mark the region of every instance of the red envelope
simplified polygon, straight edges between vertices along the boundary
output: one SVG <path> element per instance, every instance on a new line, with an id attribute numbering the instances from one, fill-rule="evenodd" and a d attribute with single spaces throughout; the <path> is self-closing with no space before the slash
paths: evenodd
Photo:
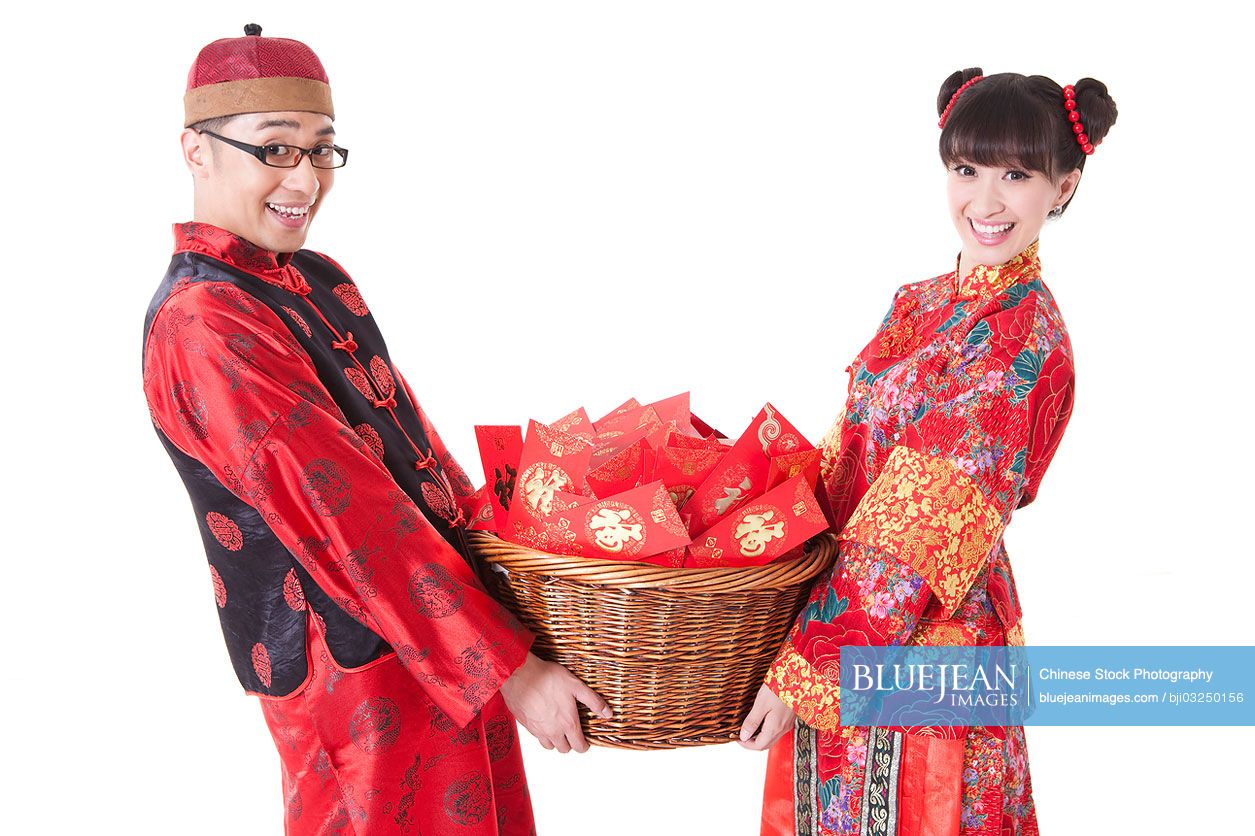
<path id="1" fill-rule="evenodd" d="M 697 416 L 690 413 L 690 422 L 692 427 L 696 431 L 703 437 L 726 438 L 726 436 L 713 428 Z"/>
<path id="2" fill-rule="evenodd" d="M 652 450 L 656 450 L 665 445 L 667 439 L 673 436 L 680 436 L 679 429 L 674 421 L 668 421 L 654 428 L 646 438 L 646 443 Z"/>
<path id="3" fill-rule="evenodd" d="M 699 535 L 689 547 L 685 565 L 696 567 L 764 565 L 787 553 L 828 528 L 828 523 L 805 476 L 797 476 L 732 512 L 717 525 Z"/>
<path id="4" fill-rule="evenodd" d="M 582 407 L 549 424 L 552 429 L 586 439 L 592 439 L 596 433 L 593 423 Z"/>
<path id="5" fill-rule="evenodd" d="M 583 505 L 591 504 L 599 500 L 597 497 L 588 496 L 565 491 L 559 491 L 555 493 L 555 503 L 558 503 L 558 510 L 562 512 L 568 511 Z"/>
<path id="6" fill-rule="evenodd" d="M 593 464 L 587 475 L 588 484 L 594 495 L 600 498 L 606 498 L 638 486 L 645 479 L 648 464 L 652 461 L 652 455 L 646 456 L 649 449 L 643 437 L 602 462 Z"/>
<path id="7" fill-rule="evenodd" d="M 820 464 L 821 450 L 813 449 L 771 457 L 767 478 L 767 489 L 769 490 L 786 481 L 800 475 L 804 476 L 808 484 L 814 487 L 818 479 Z"/>
<path id="8" fill-rule="evenodd" d="M 681 568 L 684 566 L 687 553 L 685 547 L 679 547 L 660 554 L 645 558 L 637 558 L 637 562 L 645 563 L 672 568 Z"/>
<path id="9" fill-rule="evenodd" d="M 642 405 L 634 398 L 629 398 L 628 400 L 601 418 L 594 422 L 595 427 L 605 422 L 614 417 L 638 408 Z"/>
<path id="10" fill-rule="evenodd" d="M 561 432 L 535 421 L 530 421 L 520 463 L 514 499 L 510 504 L 507 527 L 498 529 L 510 541 L 536 548 L 544 547 L 537 541 L 543 532 L 545 523 L 554 510 L 554 496 L 559 490 L 582 494 L 588 489 L 585 480 L 593 448 L 588 440 Z"/>
<path id="11" fill-rule="evenodd" d="M 764 492 L 771 457 L 785 454 L 812 447 L 799 432 L 780 415 L 771 404 L 767 404 L 737 440 L 731 449 L 694 493 L 685 509 L 692 511 L 694 531 L 701 532 L 715 524 L 719 519 L 751 498 Z"/>
<path id="12" fill-rule="evenodd" d="M 464 512 L 468 520 L 468 529 L 479 531 L 497 531 L 497 524 L 495 510 L 497 503 L 497 497 L 493 494 L 491 485 L 485 484 L 471 498 Z M 505 512 L 500 515 L 504 518 Z"/>
<path id="13" fill-rule="evenodd" d="M 719 439 L 714 437 L 704 438 L 677 433 L 673 433 L 666 439 L 665 446 L 685 449 L 706 450 L 717 450 L 725 453 L 730 448 L 722 443 Z"/>
<path id="14" fill-rule="evenodd" d="M 523 440 L 521 428 L 517 426 L 476 426 L 475 431 L 482 465 L 490 497 L 495 496 L 495 509 L 501 512 L 498 516 L 499 521 L 504 519 L 514 492 L 518 468 L 523 451 Z"/>
<path id="15" fill-rule="evenodd" d="M 649 405 L 655 412 L 663 424 L 674 422 L 681 432 L 691 429 L 690 408 L 690 393 L 686 392 L 681 394 L 657 401 Z"/>
<path id="16" fill-rule="evenodd" d="M 571 529 L 568 516 L 582 506 L 597 502 L 596 498 L 557 490 L 554 495 L 549 516 L 543 519 L 535 519 L 511 534 L 511 539 L 516 538 L 520 544 L 552 554 L 580 554 L 582 547 L 575 544 L 576 535 Z"/>
<path id="17" fill-rule="evenodd" d="M 725 454 L 723 450 L 699 449 L 667 446 L 657 452 L 653 472 L 653 478 L 662 481 L 667 488 L 678 509 L 682 509 L 696 490 L 720 462 Z M 684 437 L 673 435 L 672 439 Z"/>
<path id="18" fill-rule="evenodd" d="M 689 537 L 661 482 L 654 482 L 606 499 L 576 505 L 554 512 L 549 522 L 550 529 L 569 534 L 569 553 L 606 559 L 636 561 L 681 548 L 689 543 Z"/>
<path id="19" fill-rule="evenodd" d="M 610 459 L 618 455 L 633 445 L 649 437 L 660 426 L 655 423 L 648 423 L 644 426 L 623 430 L 609 430 L 597 436 L 594 440 L 595 447 L 590 462 L 590 467 L 596 468 Z"/>
<path id="20" fill-rule="evenodd" d="M 599 446 L 636 430 L 645 428 L 651 431 L 665 424 L 651 406 L 644 406 L 630 411 L 615 415 L 604 421 L 597 424 L 597 435 L 595 441 Z"/>

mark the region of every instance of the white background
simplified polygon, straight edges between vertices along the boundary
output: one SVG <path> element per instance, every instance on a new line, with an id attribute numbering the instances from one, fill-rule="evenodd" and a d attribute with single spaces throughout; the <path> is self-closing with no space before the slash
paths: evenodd
<path id="1" fill-rule="evenodd" d="M 1043 269 L 1071 329 L 1079 375 L 1076 413 L 1039 498 L 1008 531 L 1032 644 L 1250 644 L 1250 323 L 1250 59 L 1243 29 L 1208 2 L 1116 13 L 1097 3 L 981 4 L 694 3 L 672 2 L 419 4 L 385 15 L 369 3 L 202 3 L 127 10 L 112 4 L 26 4 L 3 22 L 5 385 L 5 753 L 5 833 L 279 833 L 281 805 L 278 761 L 255 701 L 241 695 L 221 639 L 202 550 L 184 491 L 150 427 L 140 388 L 141 319 L 170 255 L 170 223 L 191 217 L 191 189 L 177 147 L 185 73 L 200 46 L 257 20 L 268 35 L 298 37 L 316 48 L 332 77 L 340 142 L 353 152 L 309 238 L 353 273 L 389 339 L 392 354 L 467 470 L 478 472 L 472 425 L 553 418 L 582 403 L 596 416 L 632 394 L 644 401 L 691 389 L 695 411 L 727 433 L 738 433 L 767 398 L 816 441 L 843 401 L 846 364 L 872 333 L 898 285 L 949 270 L 958 246 L 946 212 L 933 99 L 943 78 L 964 65 L 1051 75 L 1062 84 L 1088 74 L 1108 83 L 1122 115 L 1089 167 L 1069 214 L 1043 231 Z M 1028 732 L 1039 820 L 1045 834 L 1250 832 L 1250 729 L 1033 729 Z M 677 752 L 559 754 L 525 748 L 540 834 L 755 834 L 765 757 L 729 745 Z"/>

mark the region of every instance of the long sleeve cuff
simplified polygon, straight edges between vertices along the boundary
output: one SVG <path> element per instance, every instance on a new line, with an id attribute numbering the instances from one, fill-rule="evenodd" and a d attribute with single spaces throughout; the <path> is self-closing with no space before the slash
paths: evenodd
<path id="1" fill-rule="evenodd" d="M 765 677 L 765 684 L 808 725 L 816 729 L 831 730 L 839 726 L 839 687 L 837 683 L 816 669 L 811 664 L 795 647 L 791 638 L 786 641 Z"/>
<path id="2" fill-rule="evenodd" d="M 1001 534 L 1005 523 L 1000 512 L 975 483 L 950 460 L 926 455 L 902 445 L 893 449 L 885 466 L 841 532 L 840 540 L 860 543 L 896 556 L 920 575 L 941 604 L 947 617 L 957 609 Z"/>

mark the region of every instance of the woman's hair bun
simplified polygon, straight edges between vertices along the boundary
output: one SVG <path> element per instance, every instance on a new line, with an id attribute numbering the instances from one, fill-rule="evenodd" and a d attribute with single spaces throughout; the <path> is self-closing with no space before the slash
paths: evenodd
<path id="1" fill-rule="evenodd" d="M 957 71 L 951 74 L 942 84 L 937 98 L 937 115 L 941 115 L 952 98 L 962 85 L 973 78 L 983 75 L 981 68 L 977 67 Z"/>
<path id="2" fill-rule="evenodd" d="M 1115 101 L 1111 97 L 1105 84 L 1095 79 L 1086 77 L 1079 80 L 1073 85 L 1078 110 L 1087 135 L 1095 146 L 1103 139 L 1114 124 L 1118 113 Z"/>

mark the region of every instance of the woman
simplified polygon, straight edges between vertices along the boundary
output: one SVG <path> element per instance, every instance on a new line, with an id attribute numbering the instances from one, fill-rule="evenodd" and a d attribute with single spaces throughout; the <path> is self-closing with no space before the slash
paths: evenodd
<path id="1" fill-rule="evenodd" d="M 840 725 L 837 695 L 841 645 L 1022 645 L 1019 604 L 1002 535 L 1013 510 L 1031 501 L 1070 416 L 1073 386 L 1072 352 L 1062 318 L 1040 276 L 1037 238 L 1046 218 L 1062 216 L 1074 195 L 1086 162 L 1116 119 L 1116 108 L 1103 83 L 1088 78 L 1063 88 L 1044 76 L 993 75 L 971 68 L 948 77 L 938 96 L 941 157 L 948 169 L 949 210 L 962 244 L 956 272 L 901 287 L 878 332 L 850 366 L 849 400 L 824 445 L 823 480 L 840 533 L 840 561 L 827 581 L 820 583 L 776 661 L 741 732 L 747 748 L 768 748 L 790 728 L 795 732 L 771 750 L 763 817 L 763 834 L 1035 834 L 1037 830 L 1022 727 L 976 727 L 918 733 Z"/>

